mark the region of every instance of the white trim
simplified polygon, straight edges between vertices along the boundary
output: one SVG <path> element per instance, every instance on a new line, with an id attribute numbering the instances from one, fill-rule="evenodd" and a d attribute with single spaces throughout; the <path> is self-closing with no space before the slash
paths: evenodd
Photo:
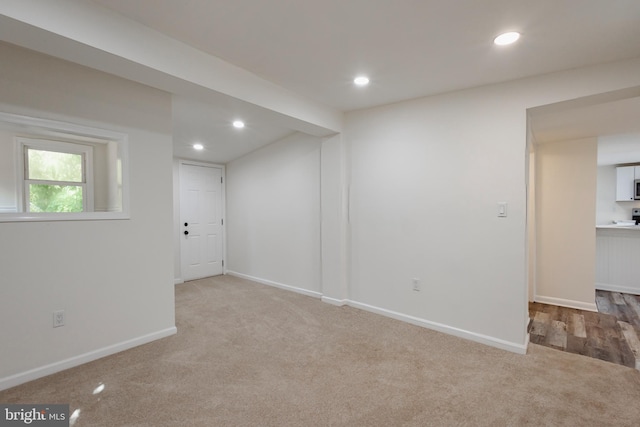
<path id="1" fill-rule="evenodd" d="M 529 342 L 530 344 L 530 339 L 529 326 L 532 320 L 529 315 L 529 312 L 527 308 L 525 319 L 525 323 L 524 327 L 525 335 L 524 350 L 524 354 L 526 354 L 528 350 Z"/>
<path id="2" fill-rule="evenodd" d="M 596 283 L 595 287 L 597 290 L 601 290 L 613 292 L 617 292 L 638 295 L 640 295 L 640 289 L 636 287 L 630 287 L 619 285 L 608 284 L 602 283 Z"/>
<path id="3" fill-rule="evenodd" d="M 434 322 L 412 316 L 350 300 L 348 303 L 349 306 L 360 309 L 422 327 L 458 337 L 519 354 L 526 354 L 528 344 L 527 339 L 521 344 L 506 341 L 492 337 Z"/>
<path id="4" fill-rule="evenodd" d="M 0 223 L 5 222 L 27 222 L 50 221 L 82 221 L 105 220 L 126 220 L 131 218 L 128 212 L 89 212 L 67 213 L 35 213 L 11 212 L 9 213 L 3 213 L 0 217 Z"/>
<path id="5" fill-rule="evenodd" d="M 227 270 L 226 274 L 237 277 L 249 280 L 266 285 L 282 289 L 317 298 L 322 298 L 322 293 L 305 289 L 272 281 L 271 280 L 263 279 L 248 275 L 229 270 Z"/>
<path id="6" fill-rule="evenodd" d="M 0 122 L 6 123 L 29 129 L 29 135 L 22 136 L 36 139 L 42 137 L 55 138 L 62 138 L 69 141 L 99 143 L 107 143 L 111 141 L 118 143 L 118 153 L 121 164 L 122 194 L 122 210 L 117 212 L 91 212 L 69 213 L 43 213 L 19 212 L 2 212 L 0 216 L 0 222 L 47 221 L 107 220 L 130 219 L 130 195 L 128 135 L 123 133 L 66 122 L 0 112 Z M 19 199 L 21 192 L 17 192 Z M 21 168 L 17 168 L 18 174 Z"/>
<path id="7" fill-rule="evenodd" d="M 0 213 L 14 213 L 18 212 L 18 210 L 16 206 L 0 206 Z"/>
<path id="8" fill-rule="evenodd" d="M 205 162 L 179 158 L 175 159 L 178 160 L 179 164 L 184 164 L 189 165 L 206 167 L 219 168 L 223 170 L 224 172 L 225 168 L 225 165 L 223 164 Z"/>
<path id="9" fill-rule="evenodd" d="M 577 309 L 587 311 L 596 312 L 598 311 L 597 307 L 595 303 L 589 303 L 580 301 L 570 300 L 553 297 L 549 297 L 536 295 L 533 300 L 536 302 L 560 306 L 564 307 Z"/>
<path id="10" fill-rule="evenodd" d="M 173 335 L 177 333 L 176 326 L 135 338 L 105 347 L 76 356 L 57 362 L 0 379 L 0 390 L 5 390 L 12 387 L 68 369 L 74 367 L 135 347 L 163 338 Z"/>
<path id="11" fill-rule="evenodd" d="M 177 285 L 185 283 L 183 279 L 181 278 L 175 278 L 174 281 L 174 285 Z"/>
<path id="12" fill-rule="evenodd" d="M 525 341 L 521 344 L 511 342 L 472 332 L 416 317 L 354 301 L 346 299 L 342 300 L 324 296 L 319 292 L 312 291 L 263 279 L 229 270 L 227 274 L 259 283 L 275 287 L 309 296 L 319 298 L 323 302 L 337 306 L 342 306 L 346 305 L 354 308 L 363 310 L 394 319 L 440 332 L 476 342 L 493 347 L 519 354 L 526 354 L 529 342 L 529 334 L 526 334 Z M 525 332 L 527 325 L 525 320 Z"/>
<path id="13" fill-rule="evenodd" d="M 103 142 L 112 140 L 119 141 L 127 138 L 127 135 L 122 133 L 73 123 L 65 122 L 15 114 L 0 112 L 0 121 L 19 125 L 27 127 L 35 127 L 39 128 L 38 134 L 49 136 L 59 136 L 61 131 L 77 137 L 95 141 L 97 139 Z"/>
<path id="14" fill-rule="evenodd" d="M 348 305 L 349 301 L 345 299 L 337 299 L 324 296 L 321 296 L 321 301 L 329 304 L 337 306 L 341 306 Z"/>

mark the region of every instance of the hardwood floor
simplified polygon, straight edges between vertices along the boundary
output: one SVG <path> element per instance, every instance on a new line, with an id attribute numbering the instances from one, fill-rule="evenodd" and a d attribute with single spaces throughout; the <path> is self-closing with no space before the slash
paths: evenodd
<path id="1" fill-rule="evenodd" d="M 583 355 L 635 368 L 640 370 L 640 296 L 597 290 L 596 295 L 597 313 L 538 303 L 529 303 L 529 315 L 531 319 L 529 330 L 531 342 L 560 350 Z"/>

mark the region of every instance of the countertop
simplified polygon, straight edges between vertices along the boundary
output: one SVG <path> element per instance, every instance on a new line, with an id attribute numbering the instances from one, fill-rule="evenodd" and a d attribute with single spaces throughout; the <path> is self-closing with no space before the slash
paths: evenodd
<path id="1" fill-rule="evenodd" d="M 596 225 L 596 229 L 614 229 L 627 230 L 640 231 L 640 225 L 629 225 L 611 224 L 607 224 L 605 225 Z"/>

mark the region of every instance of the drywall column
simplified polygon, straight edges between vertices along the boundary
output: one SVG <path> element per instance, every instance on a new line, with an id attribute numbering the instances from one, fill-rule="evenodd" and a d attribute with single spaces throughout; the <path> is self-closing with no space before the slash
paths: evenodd
<path id="1" fill-rule="evenodd" d="M 321 151 L 321 213 L 322 227 L 321 234 L 322 256 L 322 301 L 342 306 L 348 299 L 348 255 L 349 251 L 348 230 L 348 204 L 347 159 L 345 143 L 341 134 L 323 140 Z"/>
<path id="2" fill-rule="evenodd" d="M 535 196 L 535 153 L 531 151 L 528 158 L 528 180 L 527 203 L 527 272 L 528 294 L 529 301 L 535 301 L 536 259 L 536 228 L 535 215 L 536 211 L 535 206 L 536 201 Z"/>
<path id="3" fill-rule="evenodd" d="M 596 311 L 595 298 L 595 217 L 597 170 L 597 139 L 583 139 L 578 140 L 555 142 L 539 145 L 536 152 L 536 301 L 586 310 Z"/>

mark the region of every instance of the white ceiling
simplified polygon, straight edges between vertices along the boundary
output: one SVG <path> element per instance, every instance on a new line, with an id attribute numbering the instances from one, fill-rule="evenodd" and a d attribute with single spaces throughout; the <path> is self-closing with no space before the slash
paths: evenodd
<path id="1" fill-rule="evenodd" d="M 541 143 L 568 140 L 574 140 L 605 135 L 640 133 L 640 97 L 636 96 L 610 102 L 604 102 L 581 106 L 576 106 L 562 111 L 552 110 L 545 113 L 539 113 L 531 116 L 531 121 L 536 142 Z"/>
<path id="2" fill-rule="evenodd" d="M 277 84 L 344 111 L 374 106 L 416 97 L 616 60 L 640 56 L 640 0 L 630 0 L 338 0 L 306 1 L 296 0 L 87 0 L 105 6 L 143 24 L 250 71 Z M 491 43 L 495 36 L 507 30 L 522 32 L 521 41 L 515 46 L 497 47 Z M 351 83 L 357 73 L 369 74 L 373 83 L 365 90 L 355 89 Z"/>
<path id="3" fill-rule="evenodd" d="M 221 105 L 197 100 L 181 96 L 174 96 L 172 104 L 173 120 L 174 156 L 182 158 L 205 161 L 213 161 L 217 163 L 225 163 L 257 149 L 272 142 L 281 140 L 295 131 L 276 123 L 271 116 L 261 109 L 253 108 L 243 103 L 230 100 Z M 246 126 L 242 129 L 237 129 L 232 126 L 232 121 L 237 118 L 242 118 Z M 192 145 L 197 142 L 203 144 L 205 148 L 203 151 L 194 151 Z"/>
<path id="4" fill-rule="evenodd" d="M 633 88 L 616 94 L 607 94 L 590 99 L 574 100 L 552 105 L 538 107 L 529 111 L 529 123 L 536 143 L 541 144 L 559 141 L 574 140 L 589 138 L 598 138 L 598 165 L 608 165 L 640 162 L 640 98 L 638 94 L 639 88 Z M 612 95 L 617 99 L 610 100 L 602 99 Z"/>
<path id="5" fill-rule="evenodd" d="M 630 163 L 640 163 L 640 133 L 613 135 L 601 136 L 598 141 L 598 165 L 602 166 L 607 165 L 616 165 Z"/>
<path id="6" fill-rule="evenodd" d="M 422 96 L 611 61 L 640 57 L 640 0 L 393 0 L 333 0 L 311 1 L 289 0 L 81 0 L 86 4 L 98 5 L 247 70 L 286 89 L 343 112 Z M 269 115 L 244 103 L 199 101 L 177 97 L 174 107 L 175 153 L 179 156 L 223 163 L 294 131 L 269 120 Z M 522 39 L 513 46 L 497 47 L 491 43 L 496 34 L 509 30 L 521 31 Z M 359 73 L 369 74 L 372 83 L 366 88 L 354 88 L 352 78 Z M 235 117 L 246 117 L 248 127 L 239 132 L 228 127 Z M 204 153 L 194 154 L 187 148 L 198 139 L 208 148 Z"/>

